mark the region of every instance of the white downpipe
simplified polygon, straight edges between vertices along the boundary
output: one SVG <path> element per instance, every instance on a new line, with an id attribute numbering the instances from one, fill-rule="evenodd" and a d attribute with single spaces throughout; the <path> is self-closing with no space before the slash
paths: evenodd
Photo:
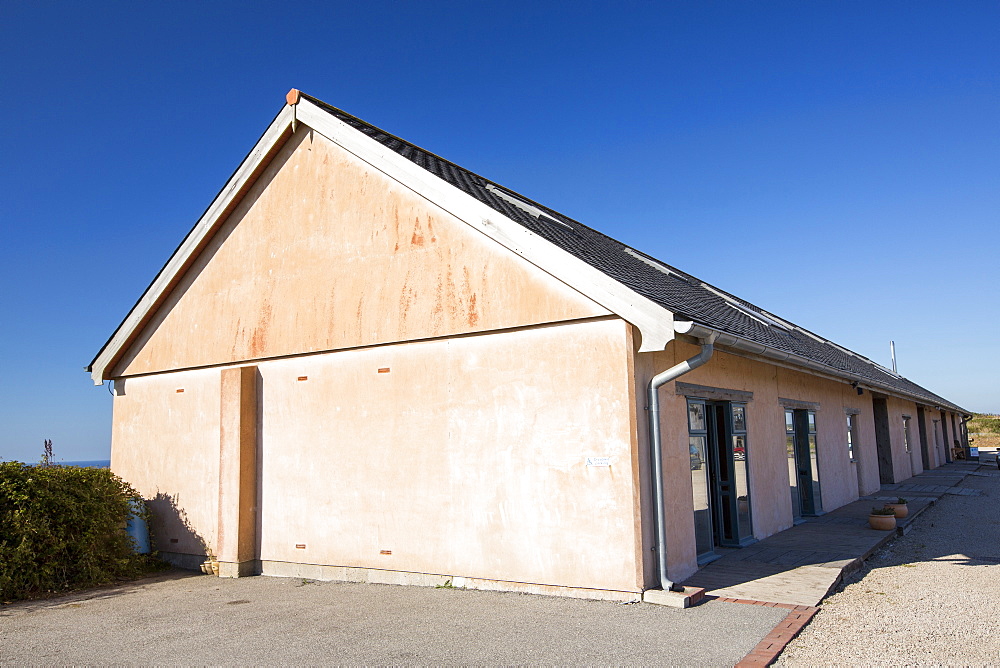
<path id="1" fill-rule="evenodd" d="M 701 350 L 699 354 L 664 371 L 652 378 L 648 387 L 648 411 L 651 457 L 652 480 L 654 491 L 654 512 L 656 519 L 657 541 L 656 547 L 659 577 L 661 589 L 665 591 L 682 589 L 668 578 L 667 571 L 666 538 L 666 523 L 664 505 L 662 454 L 662 444 L 659 423 L 660 412 L 658 390 L 663 385 L 706 363 L 712 357 L 717 333 L 713 332 L 701 339 Z M 678 331 L 689 329 L 692 323 L 677 323 Z"/>

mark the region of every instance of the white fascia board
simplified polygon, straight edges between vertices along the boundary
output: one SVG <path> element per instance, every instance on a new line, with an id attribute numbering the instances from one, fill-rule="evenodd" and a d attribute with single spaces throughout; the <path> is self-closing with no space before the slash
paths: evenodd
<path id="1" fill-rule="evenodd" d="M 96 386 L 104 383 L 106 371 L 128 344 L 174 280 L 179 275 L 195 253 L 214 232 L 221 222 L 220 218 L 243 193 L 244 188 L 265 159 L 282 140 L 293 119 L 293 108 L 286 105 L 263 134 L 261 138 L 237 169 L 185 239 L 168 261 L 95 359 L 90 368 L 92 380 Z"/>
<path id="2" fill-rule="evenodd" d="M 674 337 L 673 313 L 633 291 L 600 271 L 388 148 L 303 98 L 298 104 L 297 116 L 298 120 L 387 176 L 505 247 L 582 294 L 639 328 L 641 335 L 640 353 L 663 350 Z"/>

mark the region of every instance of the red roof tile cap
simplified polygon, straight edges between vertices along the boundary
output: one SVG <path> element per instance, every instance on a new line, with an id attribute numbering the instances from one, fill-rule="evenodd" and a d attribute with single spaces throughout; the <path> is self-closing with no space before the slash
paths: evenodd
<path id="1" fill-rule="evenodd" d="M 299 101 L 301 92 L 297 89 L 293 88 L 286 94 L 286 100 L 288 105 L 296 105 Z"/>

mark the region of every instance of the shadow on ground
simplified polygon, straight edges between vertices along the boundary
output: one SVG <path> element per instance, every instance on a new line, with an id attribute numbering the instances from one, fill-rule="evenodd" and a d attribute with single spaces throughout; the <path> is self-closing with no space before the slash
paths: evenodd
<path id="1" fill-rule="evenodd" d="M 189 578 L 206 577 L 200 573 L 171 568 L 172 569 L 134 580 L 80 590 L 47 598 L 13 602 L 0 605 L 0 617 L 10 616 L 16 613 L 21 613 L 38 611 L 65 606 L 71 606 L 76 603 L 112 598 L 138 590 L 142 590 L 153 584 L 162 582 Z"/>
<path id="2" fill-rule="evenodd" d="M 843 577 L 861 567 L 864 559 L 891 541 L 899 533 L 875 531 L 868 526 L 869 509 L 904 495 L 909 501 L 910 516 L 900 521 L 898 532 L 905 533 L 913 524 L 914 520 L 945 494 L 974 496 L 981 493 L 973 487 L 958 487 L 967 476 L 998 475 L 997 471 L 989 473 L 975 472 L 980 468 L 976 462 L 950 464 L 895 484 L 885 486 L 879 492 L 788 529 L 745 548 L 725 550 L 721 558 L 701 569 L 682 584 L 699 587 L 717 596 L 815 606 L 838 585 Z M 982 547 L 970 553 L 969 565 L 1000 562 L 1000 555 L 989 554 Z"/>

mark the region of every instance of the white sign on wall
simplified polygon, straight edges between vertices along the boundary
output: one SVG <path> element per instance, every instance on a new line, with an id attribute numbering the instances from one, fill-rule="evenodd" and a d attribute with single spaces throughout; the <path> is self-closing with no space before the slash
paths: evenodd
<path id="1" fill-rule="evenodd" d="M 586 459 L 586 466 L 591 467 L 611 467 L 611 458 L 607 456 L 588 456 Z"/>

